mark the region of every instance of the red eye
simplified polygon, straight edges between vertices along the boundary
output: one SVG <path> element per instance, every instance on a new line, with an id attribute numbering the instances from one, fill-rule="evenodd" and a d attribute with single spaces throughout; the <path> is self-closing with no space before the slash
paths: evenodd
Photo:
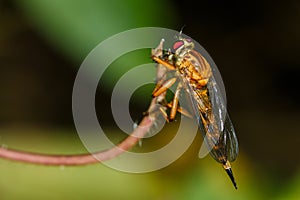
<path id="1" fill-rule="evenodd" d="M 183 44 L 184 46 L 184 42 L 182 41 L 178 41 L 174 43 L 173 48 L 175 50 L 182 46 Z"/>

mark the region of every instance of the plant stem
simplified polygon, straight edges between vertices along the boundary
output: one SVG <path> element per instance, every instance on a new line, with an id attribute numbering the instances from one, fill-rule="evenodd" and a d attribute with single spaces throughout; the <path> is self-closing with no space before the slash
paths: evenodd
<path id="1" fill-rule="evenodd" d="M 47 165 L 64 165 L 68 166 L 85 165 L 91 164 L 99 162 L 103 162 L 114 158 L 133 147 L 137 142 L 147 134 L 152 126 L 155 122 L 156 118 L 155 114 L 151 114 L 153 110 L 155 110 L 156 105 L 165 98 L 166 93 L 165 92 L 160 95 L 152 99 L 151 103 L 148 109 L 148 115 L 144 116 L 144 117 L 138 127 L 124 140 L 116 146 L 110 149 L 90 154 L 64 155 L 56 155 L 42 154 L 23 151 L 16 150 L 0 147 L 0 158 L 9 159 L 7 160 L 17 161 L 36 164 Z M 157 75 L 156 73 L 157 80 L 162 80 L 166 71 L 166 68 L 159 64 L 157 66 Z M 152 55 L 158 56 L 162 54 L 162 50 L 163 40 L 162 40 L 158 47 L 152 51 Z"/>

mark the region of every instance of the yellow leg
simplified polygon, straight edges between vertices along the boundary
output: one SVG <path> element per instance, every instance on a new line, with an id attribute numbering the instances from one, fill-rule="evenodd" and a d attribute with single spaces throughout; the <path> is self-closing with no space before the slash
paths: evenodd
<path id="1" fill-rule="evenodd" d="M 193 118 L 193 116 L 185 109 L 179 106 L 178 105 L 177 111 L 182 114 L 186 116 L 186 117 Z M 169 108 L 172 108 L 173 102 L 171 102 L 167 104 L 168 109 Z"/>
<path id="2" fill-rule="evenodd" d="M 179 95 L 181 87 L 181 84 L 179 83 L 175 92 L 175 93 L 172 106 L 170 112 L 170 114 L 169 119 L 172 120 L 175 118 L 177 112 Z"/>
<path id="3" fill-rule="evenodd" d="M 169 122 L 168 116 L 164 108 L 162 107 L 159 108 L 159 109 L 166 121 Z"/>
<path id="4" fill-rule="evenodd" d="M 156 87 L 152 94 L 153 97 L 157 97 L 158 96 L 164 92 L 169 88 L 176 82 L 176 78 L 172 78 L 166 81 L 160 86 Z"/>
<path id="5" fill-rule="evenodd" d="M 152 56 L 152 59 L 158 63 L 166 67 L 170 70 L 175 70 L 176 69 L 175 66 L 174 66 L 171 64 L 163 60 L 158 57 L 154 56 Z"/>

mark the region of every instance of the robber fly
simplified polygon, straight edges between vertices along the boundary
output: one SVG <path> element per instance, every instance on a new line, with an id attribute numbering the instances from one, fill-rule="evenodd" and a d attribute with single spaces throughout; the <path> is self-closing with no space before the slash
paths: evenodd
<path id="1" fill-rule="evenodd" d="M 182 93 L 186 93 L 190 100 L 194 114 L 192 114 L 197 121 L 199 128 L 202 133 L 206 146 L 210 151 L 210 155 L 218 162 L 222 164 L 226 172 L 229 176 L 235 188 L 237 187 L 233 174 L 230 163 L 236 159 L 238 152 L 238 143 L 232 123 L 226 110 L 226 106 L 212 72 L 212 68 L 205 58 L 198 52 L 194 49 L 195 45 L 191 39 L 182 37 L 181 32 L 178 37 L 178 41 L 174 42 L 172 50 L 163 50 L 163 39 L 157 48 L 152 50 L 152 59 L 159 64 L 164 66 L 166 69 L 166 74 L 172 72 L 173 76 L 166 78 L 166 76 L 162 79 L 157 81 L 157 84 L 152 94 L 153 97 L 157 97 L 168 90 L 172 85 L 177 84 L 173 99 L 170 103 L 165 103 L 166 107 L 170 108 L 170 112 L 168 116 L 164 109 L 161 109 L 162 115 L 166 117 L 167 121 L 172 120 L 175 118 L 177 111 L 185 115 L 192 115 L 188 111 L 178 105 L 179 97 Z"/>

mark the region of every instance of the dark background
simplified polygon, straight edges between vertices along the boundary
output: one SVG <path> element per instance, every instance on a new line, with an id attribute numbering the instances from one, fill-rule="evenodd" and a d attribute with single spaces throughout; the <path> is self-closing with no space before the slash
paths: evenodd
<path id="1" fill-rule="evenodd" d="M 300 2 L 295 0 L 279 1 L 236 1 L 209 0 L 197 2 L 167 1 L 162 4 L 168 7 L 155 6 L 164 13 L 160 16 L 157 10 L 149 10 L 157 17 L 150 23 L 141 23 L 136 26 L 163 26 L 177 30 L 184 26 L 183 32 L 198 41 L 207 51 L 213 59 L 222 75 L 226 90 L 228 109 L 239 139 L 242 158 L 238 158 L 237 162 L 241 162 L 239 171 L 247 178 L 248 173 L 253 174 L 252 180 L 253 184 L 249 191 L 258 194 L 256 198 L 284 196 L 291 199 L 296 199 L 299 194 L 291 188 L 299 188 L 299 170 L 300 165 L 299 152 L 300 138 L 299 134 L 300 126 L 300 96 L 299 92 L 300 66 L 299 54 L 300 50 Z M 86 55 L 99 42 L 94 40 L 82 49 L 81 53 L 75 56 L 60 48 L 49 35 L 45 34 L 40 21 L 36 22 L 21 1 L 1 0 L 0 5 L 0 110 L 0 125 L 2 132 L 2 143 L 7 143 L 9 136 L 16 138 L 24 134 L 21 130 L 48 130 L 38 132 L 39 137 L 51 138 L 51 136 L 59 138 L 61 134 L 51 133 L 53 129 L 63 129 L 62 134 L 64 138 L 72 138 L 77 137 L 73 122 L 71 103 L 73 85 L 78 68 Z M 101 105 L 110 104 L 110 95 L 109 90 L 102 93 L 96 103 L 101 111 Z M 136 101 L 135 113 L 142 113 L 148 104 L 149 99 Z M 107 115 L 106 126 L 113 126 L 111 115 L 109 110 L 102 108 L 102 114 Z M 267 183 L 264 190 L 254 184 Z M 6 192 L 4 198 L 10 199 L 10 192 Z M 0 188 L 5 188 L 7 184 L 1 183 Z M 103 40 L 107 37 L 102 36 L 99 41 Z M 169 173 L 167 169 L 161 173 Z M 162 21 L 156 22 L 156 18 Z M 129 24 L 128 29 L 133 28 Z"/>

